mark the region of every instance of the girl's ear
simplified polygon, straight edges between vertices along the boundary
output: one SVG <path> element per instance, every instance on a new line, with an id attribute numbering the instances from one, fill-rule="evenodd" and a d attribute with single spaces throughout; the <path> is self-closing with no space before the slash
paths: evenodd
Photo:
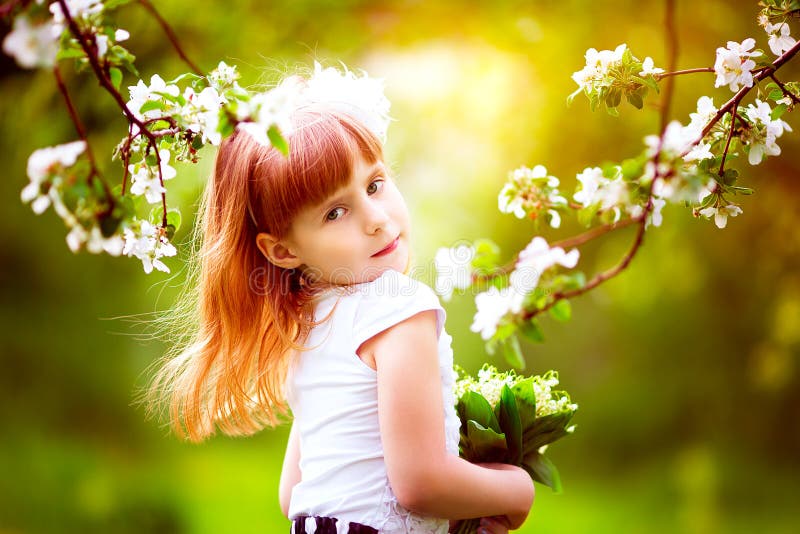
<path id="1" fill-rule="evenodd" d="M 262 232 L 257 235 L 256 242 L 259 249 L 268 261 L 280 267 L 287 269 L 291 269 L 296 268 L 302 265 L 302 260 L 294 254 L 286 244 L 269 233 Z"/>

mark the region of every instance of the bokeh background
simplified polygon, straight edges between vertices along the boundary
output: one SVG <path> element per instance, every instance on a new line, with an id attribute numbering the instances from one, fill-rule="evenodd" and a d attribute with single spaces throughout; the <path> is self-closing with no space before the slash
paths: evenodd
<path id="1" fill-rule="evenodd" d="M 755 167 L 735 162 L 755 196 L 738 198 L 745 212 L 723 230 L 677 206 L 666 206 L 662 228 L 652 228 L 630 267 L 617 278 L 573 302 L 573 320 L 564 324 L 544 319 L 545 345 L 523 344 L 529 372 L 559 369 L 562 382 L 579 405 L 576 433 L 549 449 L 563 476 L 563 495 L 541 486 L 523 533 L 790 533 L 800 526 L 800 313 L 799 146 L 796 133 L 778 139 L 784 154 Z M 64 226 L 51 209 L 38 217 L 19 200 L 31 151 L 77 138 L 49 71 L 20 71 L 8 57 L 0 58 L 0 159 L 5 173 L 1 185 L 0 310 L 0 533 L 79 532 L 272 533 L 289 529 L 278 508 L 277 488 L 287 428 L 269 429 L 249 438 L 216 437 L 198 446 L 179 442 L 132 403 L 137 389 L 146 384 L 145 368 L 163 351 L 163 342 L 146 338 L 149 315 L 169 307 L 182 284 L 185 241 L 214 153 L 206 152 L 198 166 L 182 166 L 170 190 L 184 212 L 181 255 L 168 261 L 173 273 L 145 275 L 138 260 L 69 252 Z M 564 103 L 587 48 L 612 49 L 624 41 L 640 59 L 648 55 L 664 67 L 664 5 L 657 1 L 358 1 L 216 2 L 157 2 L 192 59 L 208 70 L 220 60 L 239 65 L 245 85 L 271 82 L 287 67 L 340 60 L 385 79 L 395 121 L 390 127 L 387 153 L 412 211 L 417 277 L 432 284 L 435 249 L 486 236 L 496 241 L 509 259 L 535 235 L 533 224 L 498 212 L 496 196 L 511 168 L 542 163 L 571 192 L 582 168 L 639 154 L 643 137 L 659 128 L 654 94 L 641 112 L 623 105 L 620 118 L 590 112 L 583 96 L 568 108 Z M 766 37 L 755 21 L 756 2 L 677 1 L 679 45 L 678 69 L 713 65 L 715 47 L 751 36 L 767 51 Z M 118 181 L 122 170 L 107 157 L 124 132 L 122 117 L 93 79 L 68 71 L 68 82 L 107 177 Z M 187 70 L 145 10 L 134 4 L 119 9 L 114 18 L 133 35 L 128 43 L 143 78 L 159 72 L 167 79 Z M 474 309 L 473 296 L 463 294 L 446 305 L 457 363 L 474 372 L 486 358 L 478 335 L 468 331 Z M 712 73 L 677 77 L 672 115 L 686 123 L 699 95 L 710 94 L 718 105 L 732 95 L 727 88 L 714 89 Z M 621 231 L 583 247 L 580 267 L 590 275 L 615 263 L 630 245 L 633 231 Z M 561 229 L 543 231 L 549 241 L 578 233 L 578 223 L 566 219 Z M 797 80 L 800 70 L 794 63 L 780 73 L 783 80 Z M 791 113 L 784 118 L 799 132 L 800 121 Z"/>

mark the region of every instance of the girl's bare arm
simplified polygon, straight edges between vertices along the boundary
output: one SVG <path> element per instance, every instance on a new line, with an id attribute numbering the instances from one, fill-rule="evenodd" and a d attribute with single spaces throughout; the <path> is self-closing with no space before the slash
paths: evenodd
<path id="1" fill-rule="evenodd" d="M 444 415 L 437 347 L 435 311 L 428 309 L 378 334 L 363 344 L 358 352 L 369 352 L 376 362 L 378 377 L 378 396 L 380 425 L 388 476 L 392 487 L 401 505 L 415 512 L 437 517 L 453 519 L 507 515 L 512 528 L 518 528 L 525 520 L 533 502 L 534 490 L 530 476 L 522 469 L 507 465 L 476 465 L 448 453 L 445 447 Z"/>
<path id="2" fill-rule="evenodd" d="M 279 485 L 279 500 L 282 513 L 288 518 L 288 513 L 292 489 L 301 480 L 301 473 L 299 467 L 300 452 L 299 439 L 299 434 L 293 424 L 292 426 L 287 444 Z"/>

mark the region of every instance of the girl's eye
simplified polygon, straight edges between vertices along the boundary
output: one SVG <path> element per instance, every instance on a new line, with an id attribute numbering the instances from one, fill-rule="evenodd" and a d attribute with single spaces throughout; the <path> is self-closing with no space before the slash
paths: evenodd
<path id="1" fill-rule="evenodd" d="M 337 213 L 344 210 L 344 208 L 338 207 L 329 212 L 326 217 L 326 220 L 332 221 L 338 219 Z"/>
<path id="2" fill-rule="evenodd" d="M 370 194 L 372 194 L 376 192 L 382 188 L 384 184 L 384 180 L 382 179 L 378 179 L 370 183 L 370 184 L 367 189 Z"/>

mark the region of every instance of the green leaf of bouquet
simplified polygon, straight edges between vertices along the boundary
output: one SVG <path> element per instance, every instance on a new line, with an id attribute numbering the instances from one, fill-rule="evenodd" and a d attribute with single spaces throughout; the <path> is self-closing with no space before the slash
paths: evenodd
<path id="1" fill-rule="evenodd" d="M 487 428 L 473 420 L 467 422 L 467 435 L 469 455 L 468 460 L 474 462 L 478 461 L 483 462 L 502 462 L 507 463 L 508 451 L 506 437 L 503 433 L 497 432 L 490 428 Z"/>
<path id="2" fill-rule="evenodd" d="M 109 70 L 109 76 L 113 86 L 118 90 L 119 90 L 121 82 L 123 77 L 122 72 L 119 68 L 115 67 L 111 67 Z"/>
<path id="3" fill-rule="evenodd" d="M 569 411 L 565 411 L 536 418 L 533 424 L 523 427 L 523 442 L 524 452 L 526 455 L 536 451 L 543 445 L 548 445 L 570 433 L 566 430 L 573 416 L 573 412 Z"/>
<path id="4" fill-rule="evenodd" d="M 472 420 L 479 424 L 483 427 L 491 429 L 500 434 L 501 430 L 498 422 L 491 405 L 482 395 L 473 391 L 467 391 L 461 398 L 458 405 L 459 411 L 459 416 L 462 421 Z"/>
<path id="5" fill-rule="evenodd" d="M 561 322 L 565 322 L 571 320 L 571 304 L 567 299 L 562 299 L 557 301 L 549 310 L 550 316 L 557 320 Z"/>
<path id="6" fill-rule="evenodd" d="M 535 343 L 544 343 L 544 335 L 536 319 L 532 318 L 523 322 L 518 326 L 518 330 L 522 333 L 525 338 Z"/>
<path id="7" fill-rule="evenodd" d="M 288 156 L 289 152 L 289 147 L 288 143 L 283 136 L 279 130 L 275 125 L 271 125 L 267 131 L 267 135 L 272 145 L 281 152 L 284 156 Z"/>
<path id="8" fill-rule="evenodd" d="M 514 395 L 518 413 L 520 420 L 520 427 L 524 437 L 527 429 L 531 427 L 534 423 L 536 418 L 536 400 L 533 377 L 528 377 L 518 381 L 510 388 Z"/>
<path id="9" fill-rule="evenodd" d="M 524 369 L 526 364 L 516 335 L 511 335 L 501 343 L 504 358 L 511 366 L 520 369 Z"/>
<path id="10" fill-rule="evenodd" d="M 511 389 L 506 383 L 501 390 L 501 396 L 496 408 L 496 415 L 501 429 L 505 435 L 508 452 L 508 462 L 514 465 L 521 464 L 523 451 L 522 446 L 522 429 L 520 416 L 515 396 Z"/>
<path id="11" fill-rule="evenodd" d="M 556 493 L 562 493 L 562 486 L 559 474 L 555 464 L 543 455 L 537 453 L 536 455 L 532 455 L 524 460 L 522 467 L 527 471 L 533 480 L 541 483 L 551 488 Z"/>

